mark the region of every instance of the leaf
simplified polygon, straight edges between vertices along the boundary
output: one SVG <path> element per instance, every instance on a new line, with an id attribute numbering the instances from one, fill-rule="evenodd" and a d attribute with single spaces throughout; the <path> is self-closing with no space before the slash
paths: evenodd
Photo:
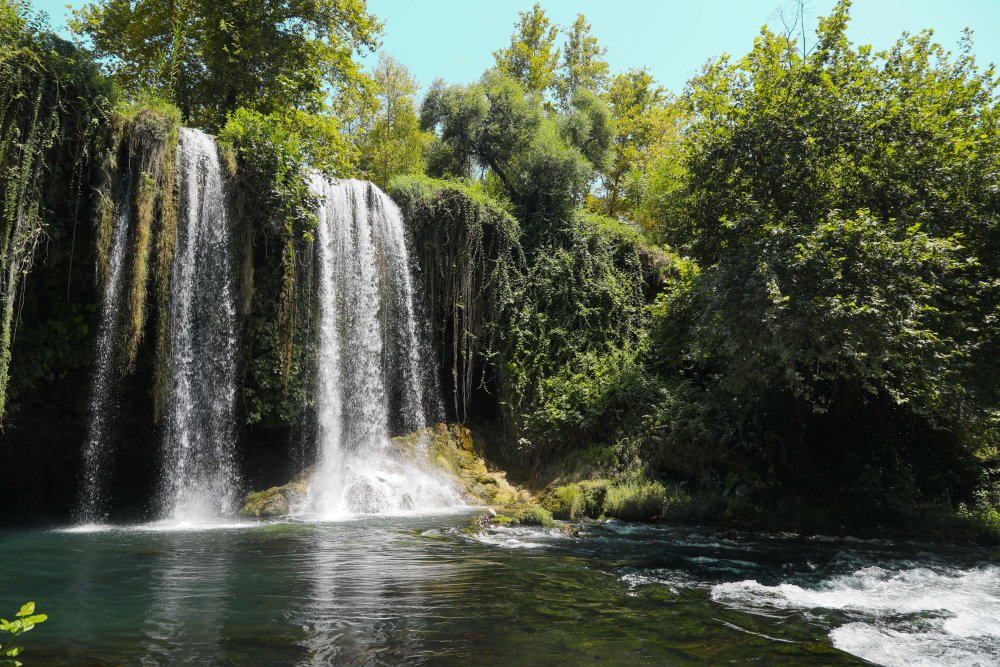
<path id="1" fill-rule="evenodd" d="M 45 614 L 39 614 L 23 619 L 27 622 L 30 622 L 34 624 L 38 624 L 43 622 L 47 620 L 48 616 Z"/>
<path id="2" fill-rule="evenodd" d="M 17 614 L 18 617 L 28 616 L 34 613 L 35 607 L 35 602 L 29 602 L 22 605 L 20 610 Z"/>
<path id="3" fill-rule="evenodd" d="M 12 658 L 16 657 L 22 652 L 22 647 L 16 646 L 8 648 L 5 652 L 5 656 Z"/>

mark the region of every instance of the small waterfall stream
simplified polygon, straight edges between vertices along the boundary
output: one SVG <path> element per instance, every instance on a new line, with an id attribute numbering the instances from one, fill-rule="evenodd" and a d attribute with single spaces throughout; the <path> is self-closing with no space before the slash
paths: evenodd
<path id="1" fill-rule="evenodd" d="M 166 405 L 162 468 L 163 482 L 160 511 L 164 517 L 180 521 L 203 521 L 229 514 L 233 509 L 236 491 L 234 405 L 236 394 L 236 367 L 237 323 L 233 276 L 233 242 L 221 166 L 215 142 L 210 136 L 192 129 L 181 129 L 177 155 L 180 201 L 178 235 L 172 271 L 169 322 L 169 393 Z"/>
<path id="2" fill-rule="evenodd" d="M 321 516 L 336 516 L 347 513 L 396 511 L 456 504 L 455 493 L 438 479 L 409 467 L 392 457 L 388 442 L 391 434 L 412 431 L 425 425 L 422 365 L 409 262 L 401 214 L 390 198 L 368 182 L 353 180 L 330 182 L 316 175 L 311 190 L 322 199 L 318 210 L 317 251 L 319 270 L 319 345 L 316 400 L 319 461 L 310 487 L 310 508 Z"/>
<path id="3" fill-rule="evenodd" d="M 84 474 L 83 487 L 77 518 L 80 523 L 88 524 L 98 522 L 105 514 L 105 490 L 109 454 L 109 422 L 113 417 L 112 395 L 117 376 L 118 347 L 116 337 L 121 320 L 121 305 L 124 301 L 122 276 L 131 223 L 131 189 L 122 184 L 117 200 L 109 256 L 108 272 L 102 296 L 100 322 L 98 328 L 94 370 L 90 398 L 90 419 L 84 454 Z"/>

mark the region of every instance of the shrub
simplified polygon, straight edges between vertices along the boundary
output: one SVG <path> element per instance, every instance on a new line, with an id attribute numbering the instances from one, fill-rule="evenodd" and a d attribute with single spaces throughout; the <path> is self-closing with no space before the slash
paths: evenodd
<path id="1" fill-rule="evenodd" d="M 613 484 L 608 487 L 604 503 L 604 515 L 628 521 L 648 521 L 658 518 L 662 515 L 666 500 L 666 489 L 661 483 L 654 481 L 638 480 Z"/>
<path id="2" fill-rule="evenodd" d="M 551 513 L 540 507 L 528 507 L 517 512 L 514 519 L 519 525 L 548 527 L 554 525 L 554 521 Z"/>

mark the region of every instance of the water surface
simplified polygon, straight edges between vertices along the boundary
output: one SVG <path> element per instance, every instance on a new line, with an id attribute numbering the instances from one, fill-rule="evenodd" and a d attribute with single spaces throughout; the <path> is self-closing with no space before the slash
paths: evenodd
<path id="1" fill-rule="evenodd" d="M 577 538 L 554 529 L 499 529 L 474 539 L 461 532 L 469 515 L 439 514 L 419 516 L 376 516 L 331 523 L 248 524 L 199 529 L 154 526 L 96 531 L 8 531 L 0 533 L 0 603 L 5 612 L 32 598 L 51 619 L 25 638 L 27 665 L 145 664 L 150 665 L 620 665 L 755 664 L 779 665 L 924 664 L 987 665 L 1000 663 L 1000 569 L 989 551 L 955 547 L 727 533 L 691 528 L 592 524 Z"/>

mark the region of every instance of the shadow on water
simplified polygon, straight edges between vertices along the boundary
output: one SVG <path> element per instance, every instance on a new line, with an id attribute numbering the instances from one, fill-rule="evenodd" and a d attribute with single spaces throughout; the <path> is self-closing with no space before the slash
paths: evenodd
<path id="1" fill-rule="evenodd" d="M 1000 617 L 1000 575 L 988 553 L 957 548 L 935 549 L 919 545 L 735 534 L 675 528 L 593 524 L 577 539 L 551 529 L 498 529 L 473 539 L 462 532 L 467 516 L 443 515 L 358 517 L 344 522 L 261 524 L 194 530 L 134 528 L 94 532 L 0 532 L 0 602 L 4 611 L 32 598 L 52 619 L 25 639 L 27 665 L 143 664 L 148 665 L 469 665 L 550 664 L 556 665 L 817 664 L 996 664 L 1000 659 L 995 618 Z"/>

